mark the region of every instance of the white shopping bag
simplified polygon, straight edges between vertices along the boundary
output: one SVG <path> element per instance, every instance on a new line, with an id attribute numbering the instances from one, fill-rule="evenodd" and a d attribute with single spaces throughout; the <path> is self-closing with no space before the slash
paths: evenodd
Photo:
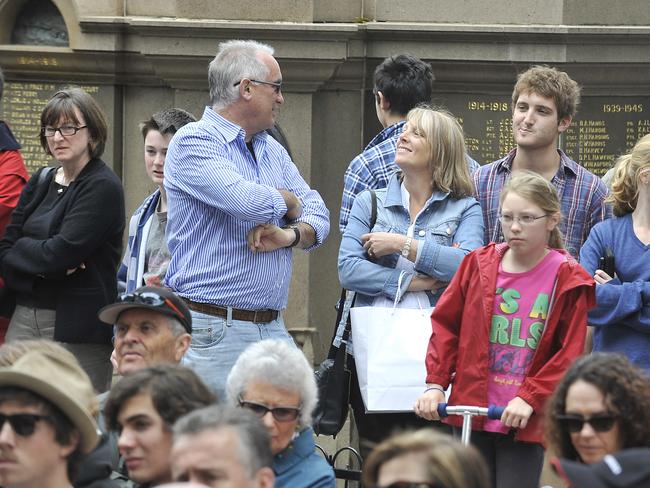
<path id="1" fill-rule="evenodd" d="M 424 392 L 426 375 L 425 358 L 432 330 L 430 316 L 433 308 L 416 309 L 376 307 L 353 307 L 350 311 L 355 362 L 363 401 L 368 412 L 397 412 L 412 411 L 416 400 Z"/>

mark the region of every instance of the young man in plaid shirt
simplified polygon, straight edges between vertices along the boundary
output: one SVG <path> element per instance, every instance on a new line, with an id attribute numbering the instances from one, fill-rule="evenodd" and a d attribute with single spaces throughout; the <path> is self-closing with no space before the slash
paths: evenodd
<path id="1" fill-rule="evenodd" d="M 607 195 L 607 189 L 600 179 L 571 159 L 558 148 L 559 135 L 570 126 L 580 100 L 580 86 L 565 73 L 547 66 L 534 66 L 519 76 L 512 95 L 513 133 L 517 146 L 505 157 L 482 167 L 473 174 L 477 198 L 483 210 L 485 229 L 485 242 L 500 242 L 504 240 L 498 220 L 499 196 L 505 182 L 515 170 L 533 170 L 549 180 L 558 190 L 562 207 L 562 219 L 560 227 L 564 237 L 565 248 L 577 259 L 582 245 L 594 225 L 611 216 L 611 208 L 603 202 Z"/>

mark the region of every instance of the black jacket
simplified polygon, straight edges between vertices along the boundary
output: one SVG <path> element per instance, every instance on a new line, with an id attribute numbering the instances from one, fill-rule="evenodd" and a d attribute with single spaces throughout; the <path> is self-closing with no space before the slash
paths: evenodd
<path id="1" fill-rule="evenodd" d="M 4 238 L 0 242 L 0 271 L 8 288 L 16 292 L 33 295 L 37 282 L 56 296 L 56 317 L 54 339 L 61 342 L 110 344 L 112 329 L 97 319 L 97 310 L 114 301 L 117 294 L 116 271 L 120 259 L 122 239 L 125 223 L 124 197 L 121 182 L 115 173 L 99 159 L 92 159 L 83 169 L 61 197 L 62 201 L 51 220 L 48 239 L 35 239 L 23 236 L 23 223 L 42 201 L 56 172 L 51 170 L 42 184 L 38 183 L 41 170 L 30 179 L 21 194 L 20 201 L 13 213 Z M 80 269 L 69 275 L 65 271 L 74 268 Z M 83 262 L 85 269 L 79 268 Z"/>

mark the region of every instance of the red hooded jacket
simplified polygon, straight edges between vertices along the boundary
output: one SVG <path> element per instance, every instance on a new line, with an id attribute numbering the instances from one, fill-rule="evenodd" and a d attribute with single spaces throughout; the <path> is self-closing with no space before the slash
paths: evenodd
<path id="1" fill-rule="evenodd" d="M 426 357 L 427 383 L 435 383 L 447 388 L 455 372 L 449 405 L 487 406 L 489 340 L 498 266 L 508 247 L 506 243 L 496 244 L 492 243 L 474 251 L 466 256 L 448 287 L 437 303 L 431 317 L 432 333 Z M 595 281 L 567 252 L 561 251 L 567 259 L 559 267 L 555 289 L 545 326 L 525 379 L 516 395 L 531 405 L 534 411 L 525 429 L 517 430 L 515 438 L 521 441 L 542 443 L 541 425 L 545 404 L 558 382 L 575 359 L 583 353 L 587 324 L 587 311 L 595 306 Z M 472 425 L 473 430 L 482 430 L 484 417 L 474 417 Z M 461 426 L 462 418 L 452 415 L 446 421 L 453 425 Z"/>

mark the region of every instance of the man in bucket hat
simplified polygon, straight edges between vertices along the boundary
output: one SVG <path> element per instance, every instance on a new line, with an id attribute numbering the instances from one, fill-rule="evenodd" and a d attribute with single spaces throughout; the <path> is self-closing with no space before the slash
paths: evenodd
<path id="1" fill-rule="evenodd" d="M 156 364 L 163 363 L 178 364 L 189 347 L 191 341 L 192 323 L 191 315 L 185 303 L 168 288 L 145 286 L 120 296 L 117 302 L 101 309 L 98 314 L 99 320 L 115 326 L 115 353 L 118 373 L 122 375 Z"/>
<path id="2" fill-rule="evenodd" d="M 76 362 L 71 361 L 65 356 L 58 356 L 46 351 L 32 351 L 19 358 L 12 366 L 0 368 L 0 485 L 4 488 L 48 488 L 71 487 L 82 457 L 94 449 L 99 440 L 96 424 L 91 414 L 96 401 L 91 383 L 87 375 Z"/>

